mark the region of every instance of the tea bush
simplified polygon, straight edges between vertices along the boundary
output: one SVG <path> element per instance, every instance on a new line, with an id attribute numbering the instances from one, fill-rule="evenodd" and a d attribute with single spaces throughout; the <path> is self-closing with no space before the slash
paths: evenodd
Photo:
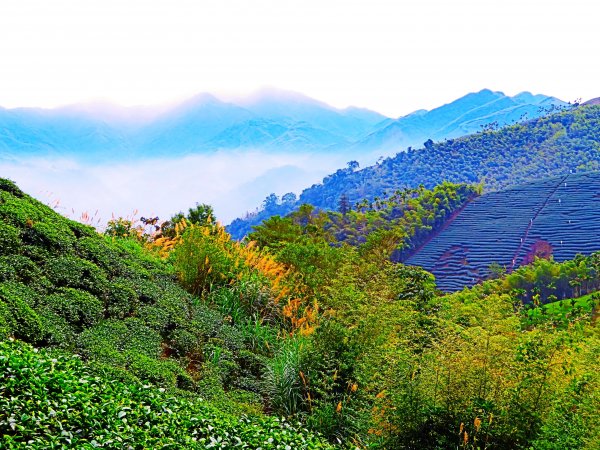
<path id="1" fill-rule="evenodd" d="M 282 419 L 262 416 L 237 418 L 219 411 L 201 400 L 190 400 L 178 397 L 148 385 L 103 378 L 86 366 L 76 357 L 50 355 L 19 342 L 0 341 L 0 447 L 8 449 L 89 448 L 179 448 L 194 449 L 217 448 L 312 449 L 332 448 L 320 438 Z"/>

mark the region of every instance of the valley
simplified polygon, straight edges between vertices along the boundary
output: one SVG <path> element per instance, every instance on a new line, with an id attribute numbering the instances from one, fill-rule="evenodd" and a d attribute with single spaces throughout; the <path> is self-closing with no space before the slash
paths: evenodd
<path id="1" fill-rule="evenodd" d="M 591 450 L 600 437 L 598 419 L 597 318 L 600 284 L 600 183 L 598 137 L 600 106 L 588 105 L 565 108 L 559 105 L 533 119 L 500 127 L 484 125 L 474 134 L 424 143 L 363 168 L 354 159 L 300 194 L 268 195 L 261 208 L 224 228 L 213 216 L 213 207 L 201 203 L 168 219 L 115 217 L 99 229 L 65 218 L 6 179 L 0 179 L 0 387 L 2 445 L 8 448 L 167 446 L 178 448 L 454 448 L 457 438 L 466 449 L 485 441 L 490 448 L 548 448 L 556 442 Z M 272 122 L 283 108 L 268 102 L 257 109 L 270 119 L 250 119 L 234 108 L 246 122 L 224 130 L 215 142 L 237 148 L 223 168 L 241 184 L 227 195 L 207 153 L 188 140 L 184 145 L 201 153 L 185 156 L 183 165 L 205 164 L 217 196 L 225 202 L 238 195 L 256 199 L 255 182 L 270 190 L 280 169 L 285 173 L 278 185 L 288 187 L 311 170 L 310 162 L 302 169 L 289 164 L 267 167 L 265 153 L 258 154 L 266 171 L 256 178 L 235 176 L 234 161 L 250 169 L 254 155 L 241 148 L 254 139 L 291 151 L 291 141 L 310 149 L 307 124 L 286 131 Z M 332 132 L 312 134 L 331 144 L 349 122 L 378 119 L 369 112 L 353 110 L 344 120 L 330 111 L 318 117 Z M 515 100 L 485 90 L 457 101 L 473 108 L 460 122 Z M 180 193 L 175 202 L 169 189 L 154 194 L 150 186 L 140 190 L 150 202 L 184 203 L 195 197 L 190 179 L 178 172 Z M 211 107 L 206 114 L 222 123 L 215 98 L 201 97 Z M 188 122 L 171 123 L 180 133 L 204 117 L 200 115 Z M 154 149 L 166 148 L 170 133 L 163 129 Z M 289 110 L 308 119 L 310 115 L 302 102 Z M 162 160 L 155 177 L 179 165 Z M 148 160 L 138 160 L 137 173 L 148 175 Z M 89 201 L 78 180 L 70 179 L 75 192 Z M 454 106 L 446 114 L 433 110 L 430 116 L 450 120 Z M 400 126 L 383 119 L 380 131 Z M 522 95 L 518 98 L 544 104 L 545 100 Z M 515 431 L 514 422 L 528 424 Z"/>
<path id="2" fill-rule="evenodd" d="M 122 1 L 0 1 L 0 450 L 600 450 L 600 76 L 598 6 L 589 0 L 552 1 L 342 0 Z"/>

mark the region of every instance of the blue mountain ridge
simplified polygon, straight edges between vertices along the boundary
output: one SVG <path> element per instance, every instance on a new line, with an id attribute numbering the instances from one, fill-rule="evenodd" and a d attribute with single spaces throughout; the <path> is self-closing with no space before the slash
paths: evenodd
<path id="1" fill-rule="evenodd" d="M 419 144 L 429 138 L 436 140 L 467 134 L 493 122 L 503 124 L 515 121 L 527 114 L 528 118 L 535 117 L 541 107 L 565 104 L 556 98 L 525 93 L 512 97 L 485 89 L 430 111 L 422 110 L 394 120 L 369 110 L 355 107 L 339 109 L 300 94 L 276 90 L 263 90 L 252 96 L 234 101 L 223 101 L 210 94 L 201 94 L 169 108 L 138 107 L 128 108 L 111 105 L 75 105 L 54 109 L 28 108 L 0 109 L 0 159 L 24 158 L 30 156 L 65 156 L 94 161 L 107 161 L 159 157 L 170 157 L 235 149 L 240 150 L 249 149 L 276 152 L 307 152 L 340 154 L 349 159 L 369 158 Z"/>

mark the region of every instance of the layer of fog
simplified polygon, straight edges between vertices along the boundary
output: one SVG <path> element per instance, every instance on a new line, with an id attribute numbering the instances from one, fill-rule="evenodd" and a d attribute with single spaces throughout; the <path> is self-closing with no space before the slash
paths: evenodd
<path id="1" fill-rule="evenodd" d="M 255 151 L 242 153 L 226 152 L 207 155 L 194 155 L 173 159 L 150 159 L 127 163 L 86 164 L 70 159 L 37 158 L 7 161 L 0 161 L 0 177 L 12 179 L 26 192 L 52 207 L 65 216 L 78 220 L 84 219 L 101 228 L 111 217 L 156 216 L 166 220 L 174 214 L 185 210 L 196 203 L 206 203 L 213 206 L 218 220 L 225 224 L 255 209 L 270 192 L 279 195 L 289 192 L 300 193 L 302 189 L 322 180 L 325 175 L 345 165 L 339 155 L 277 154 Z"/>

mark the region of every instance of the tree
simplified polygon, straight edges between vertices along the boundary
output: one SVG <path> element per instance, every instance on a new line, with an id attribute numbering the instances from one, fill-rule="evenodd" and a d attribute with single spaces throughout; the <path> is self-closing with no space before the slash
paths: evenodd
<path id="1" fill-rule="evenodd" d="M 214 218 L 214 212 L 212 206 L 206 204 L 202 204 L 196 203 L 195 208 L 189 208 L 187 217 L 186 218 L 188 222 L 201 225 L 211 222 Z"/>
<path id="2" fill-rule="evenodd" d="M 302 229 L 300 225 L 296 224 L 288 217 L 284 218 L 277 216 L 273 216 L 260 225 L 254 227 L 254 231 L 248 235 L 248 240 L 256 242 L 259 247 L 281 248 L 288 243 L 297 241 L 302 234 Z"/>
<path id="3" fill-rule="evenodd" d="M 297 196 L 293 192 L 289 192 L 289 193 L 284 194 L 281 199 L 283 205 L 284 204 L 289 205 L 293 205 L 297 200 Z"/>
<path id="4" fill-rule="evenodd" d="M 491 279 L 498 279 L 505 275 L 506 273 L 506 268 L 498 263 L 496 262 L 492 262 L 488 267 Z"/>
<path id="5" fill-rule="evenodd" d="M 188 213 L 186 216 L 183 212 L 179 212 L 161 225 L 162 236 L 174 237 L 175 233 L 175 226 L 183 220 L 191 224 L 202 225 L 206 225 L 214 223 L 214 212 L 212 206 L 205 204 L 196 203 L 194 207 L 188 209 Z"/>
<path id="6" fill-rule="evenodd" d="M 338 210 L 344 217 L 351 209 L 351 207 L 348 196 L 346 194 L 342 194 L 342 195 L 339 200 L 338 206 Z"/>
<path id="7" fill-rule="evenodd" d="M 271 194 L 267 196 L 263 202 L 263 206 L 265 210 L 268 210 L 278 205 L 279 203 L 279 199 L 277 195 L 273 193 L 271 193 Z"/>
<path id="8" fill-rule="evenodd" d="M 359 169 L 360 166 L 358 162 L 354 160 L 347 162 L 348 171 L 349 170 L 353 172 Z"/>

